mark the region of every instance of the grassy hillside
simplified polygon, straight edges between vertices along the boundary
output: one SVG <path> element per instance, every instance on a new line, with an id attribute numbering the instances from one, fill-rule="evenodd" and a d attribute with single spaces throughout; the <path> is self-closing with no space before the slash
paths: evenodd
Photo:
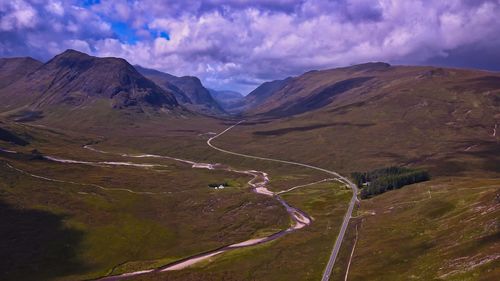
<path id="1" fill-rule="evenodd" d="M 402 276 L 416 280 L 497 280 L 500 275 L 499 267 L 500 257 L 500 228 L 498 218 L 500 214 L 500 181 L 496 179 L 482 179 L 451 177 L 414 185 L 401 190 L 393 191 L 363 202 L 358 218 L 359 228 L 358 240 L 353 257 L 348 280 L 402 280 Z M 344 280 L 344 278 L 337 278 L 333 280 Z"/>
<path id="2" fill-rule="evenodd" d="M 500 74 L 493 72 L 459 69 L 429 67 L 423 66 L 394 66 L 384 63 L 367 63 L 349 67 L 307 72 L 299 76 L 279 81 L 279 87 L 266 87 L 266 83 L 260 87 L 268 89 L 264 94 L 254 96 L 262 98 L 260 103 L 247 109 L 249 114 L 262 114 L 268 116 L 284 116 L 293 115 L 328 107 L 335 107 L 343 111 L 348 111 L 361 102 L 368 102 L 389 96 L 408 92 L 415 99 L 427 97 L 443 101 L 448 100 L 452 102 L 462 98 L 456 94 L 467 92 L 483 96 L 495 100 L 495 95 L 492 91 L 498 90 L 500 82 Z M 411 104 L 412 100 L 399 105 L 403 106 Z M 430 96 L 425 92 L 430 90 L 434 95 Z M 278 81 L 274 81 L 269 84 L 274 85 Z M 255 92 L 260 93 L 258 87 Z M 439 92 L 439 97 L 435 95 Z"/>
<path id="3" fill-rule="evenodd" d="M 186 270 L 148 275 L 134 278 L 130 280 L 248 280 L 318 280 L 321 276 L 323 268 L 326 264 L 331 247 L 339 229 L 347 205 L 351 195 L 348 189 L 335 182 L 317 184 L 301 189 L 297 189 L 284 195 L 285 199 L 295 206 L 305 211 L 314 218 L 313 224 L 305 229 L 281 238 L 269 244 L 264 245 L 249 249 L 241 249 L 215 258 L 210 261 Z"/>
<path id="4" fill-rule="evenodd" d="M 477 171 L 484 174 L 495 175 L 499 173 L 499 136 L 495 129 L 500 123 L 500 77 L 496 74 L 458 70 L 439 70 L 423 67 L 399 67 L 368 74 L 379 75 L 366 85 L 355 88 L 323 101 L 327 103 L 311 111 L 282 118 L 270 117 L 262 118 L 255 122 L 250 118 L 248 125 L 243 124 L 229 132 L 228 137 L 219 142 L 222 146 L 240 148 L 244 151 L 319 164 L 346 172 L 374 169 L 394 164 L 427 167 L 436 175 L 456 175 Z M 334 70 L 303 75 L 302 79 L 311 76 L 307 81 L 314 82 L 311 77 L 321 78 L 340 79 Z M 314 85 L 304 84 L 300 93 L 305 93 L 306 89 L 313 89 Z M 293 104 L 293 96 L 286 100 Z"/>
<path id="5" fill-rule="evenodd" d="M 255 124 L 237 127 L 231 134 L 224 146 L 237 145 L 246 150 L 298 160 L 303 159 L 347 172 L 380 168 L 391 164 L 421 166 L 428 166 L 436 175 L 454 175 L 477 171 L 491 175 L 499 174 L 499 136 L 495 129 L 500 123 L 500 74 L 473 70 L 447 69 L 430 67 L 390 66 L 380 62 L 337 69 L 310 72 L 292 79 L 280 90 L 276 91 L 261 105 L 249 112 L 263 115 Z M 275 146 L 288 148 L 276 150 Z"/>
<path id="6" fill-rule="evenodd" d="M 35 70 L 42 65 L 42 63 L 30 57 L 17 57 L 13 58 L 0 58 L 0 88 L 6 87 L 11 84 L 24 77 Z"/>

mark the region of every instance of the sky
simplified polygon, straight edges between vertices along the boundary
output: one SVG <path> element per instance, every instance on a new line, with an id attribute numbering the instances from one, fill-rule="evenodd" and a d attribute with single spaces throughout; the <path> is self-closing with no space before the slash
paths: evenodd
<path id="1" fill-rule="evenodd" d="M 177 75 L 197 75 L 208 88 L 234 90 L 246 94 L 263 82 L 301 74 L 310 70 L 331 68 L 373 61 L 382 61 L 394 64 L 434 65 L 500 70 L 500 0 L 413 0 L 215 0 L 146 0 L 142 1 L 124 0 L 0 0 L 0 57 L 29 56 L 45 61 L 69 48 L 97 56 L 110 56 L 126 58 L 129 62 Z"/>

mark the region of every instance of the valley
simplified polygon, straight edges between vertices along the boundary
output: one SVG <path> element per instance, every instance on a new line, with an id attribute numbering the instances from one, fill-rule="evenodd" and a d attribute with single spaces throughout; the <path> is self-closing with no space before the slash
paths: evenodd
<path id="1" fill-rule="evenodd" d="M 197 77 L 177 76 L 133 65 L 122 59 L 95 57 L 69 49 L 43 64 L 30 59 L 4 59 L 0 65 L 0 76 L 11 81 L 0 84 L 0 178 L 1 252 L 10 259 L 0 265 L 1 280 L 73 280 L 405 280 L 494 280 L 498 277 L 500 193 L 500 141 L 496 131 L 499 120 L 500 74 L 481 71 L 417 66 L 394 66 L 384 63 L 371 63 L 313 72 L 265 83 L 246 96 L 206 89 Z M 351 173 L 395 166 L 429 172 L 430 181 L 411 184 L 360 201 L 360 191 L 367 187 L 354 185 Z M 225 96 L 229 100 L 222 105 L 217 101 Z"/>
<path id="2" fill-rule="evenodd" d="M 5 149 L 3 157 L 5 157 L 7 161 L 5 168 L 15 172 L 22 178 L 25 177 L 32 179 L 23 179 L 29 181 L 40 181 L 50 186 L 54 185 L 76 187 L 78 191 L 73 190 L 77 195 L 85 197 L 89 196 L 92 198 L 97 197 L 96 199 L 103 195 L 103 193 L 117 193 L 119 200 L 124 196 L 133 198 L 137 196 L 141 198 L 146 197 L 153 197 L 159 203 L 165 200 L 160 197 L 170 198 L 169 205 L 173 203 L 171 198 L 176 198 L 176 200 L 181 200 L 187 196 L 191 196 L 196 192 L 200 192 L 200 188 L 192 191 L 186 190 L 173 190 L 170 188 L 164 189 L 159 186 L 149 185 L 146 181 L 140 184 L 134 185 L 134 179 L 128 176 L 119 181 L 120 175 L 128 174 L 137 169 L 146 171 L 137 174 L 137 171 L 133 172 L 137 177 L 144 173 L 156 173 L 160 172 L 162 174 L 167 173 L 167 178 L 170 185 L 176 185 L 178 189 L 186 184 L 175 184 L 172 180 L 173 175 L 178 173 L 179 178 L 184 174 L 179 171 L 171 171 L 171 164 L 165 164 L 165 161 L 170 162 L 180 162 L 180 164 L 186 164 L 195 168 L 208 168 L 211 173 L 220 169 L 232 173 L 243 173 L 243 179 L 247 175 L 254 178 L 249 181 L 250 185 L 255 187 L 255 192 L 264 194 L 264 197 L 268 197 L 274 193 L 268 190 L 264 187 L 268 180 L 266 175 L 256 171 L 237 171 L 220 164 L 215 165 L 211 164 L 196 163 L 188 160 L 154 155 L 149 154 L 145 155 L 110 153 L 94 146 L 86 146 L 78 149 L 82 152 L 76 153 L 73 151 L 72 159 L 64 159 L 60 147 L 57 149 L 58 153 L 58 157 L 50 156 L 43 156 L 46 160 L 43 159 L 35 160 L 43 163 L 44 169 L 35 169 L 39 164 L 35 165 L 31 162 L 23 165 L 16 162 L 12 163 L 10 160 L 18 158 L 22 159 L 24 155 L 29 155 L 29 150 L 24 152 L 20 151 L 16 153 L 13 151 Z M 278 224 L 266 230 L 266 227 L 258 227 L 258 232 L 260 235 L 270 234 L 267 238 L 254 237 L 259 234 L 249 235 L 252 239 L 247 242 L 239 242 L 228 246 L 227 250 L 237 249 L 241 247 L 248 247 L 259 244 L 268 242 L 278 238 L 297 229 L 301 229 L 309 224 L 311 219 L 306 214 L 294 209 L 278 197 L 278 205 L 282 204 L 286 207 L 279 208 L 284 211 L 288 211 L 296 222 L 292 223 L 292 227 L 288 228 L 282 226 L 286 221 L 279 217 L 275 210 L 276 207 L 269 209 L 272 205 L 276 206 L 276 204 L 271 204 L 267 209 L 265 213 L 261 213 L 256 216 L 265 221 L 270 218 L 260 218 L 261 216 L 265 216 L 267 212 L 274 212 L 272 221 L 278 219 Z M 169 269 L 169 260 L 162 256 L 160 260 L 140 261 L 142 262 L 130 260 L 122 265 L 114 266 L 111 271 L 107 271 L 106 275 L 113 275 L 120 274 L 122 270 L 126 269 L 124 277 L 136 276 L 133 272 L 129 272 L 135 268 L 140 269 L 137 273 L 149 273 L 143 269 L 159 267 L 159 272 Z M 234 203 L 223 203 L 219 200 L 225 200 L 226 196 L 235 196 L 236 191 L 229 191 L 235 188 L 241 189 L 245 187 L 240 182 L 241 177 L 238 177 L 237 182 L 230 180 L 232 186 L 222 192 L 231 192 L 225 195 L 215 194 L 211 193 L 216 196 L 218 204 L 216 203 L 217 208 L 221 208 L 220 204 L 225 205 Z M 122 186 L 122 180 L 128 181 L 127 186 L 137 186 L 136 189 L 116 187 L 107 187 L 97 179 L 99 179 L 98 173 L 106 172 L 106 185 Z M 252 208 L 252 203 L 246 202 L 244 208 L 246 220 L 248 220 L 248 216 L 254 216 L 250 213 L 248 213 L 248 208 Z M 202 252 L 210 248 L 210 243 L 205 246 L 201 243 L 198 243 L 197 249 L 205 248 Z M 129 239 L 138 239 L 139 233 L 131 234 L 124 233 L 121 235 L 130 235 Z M 121 213 L 125 210 L 119 207 L 115 207 L 108 211 Z M 95 158 L 82 151 L 86 148 L 92 153 L 100 155 Z M 129 228 L 129 225 L 118 225 L 114 228 L 118 231 L 123 231 L 123 227 Z M 86 183 L 75 181 L 74 178 L 86 178 Z M 303 183 L 306 179 L 293 179 L 291 182 Z M 255 207 L 269 204 L 266 199 L 264 202 L 259 202 Z M 279 229 L 280 225 L 284 231 L 278 231 L 273 234 L 271 229 Z M 89 234 L 94 233 L 91 226 L 89 230 L 87 225 L 86 230 Z M 136 224 L 131 216 L 127 224 Z M 232 238 L 223 235 L 225 243 Z M 162 234 L 156 230 L 150 230 L 161 236 L 166 234 Z M 84 160 L 74 160 L 78 157 L 82 157 L 85 153 Z M 240 227 L 249 228 L 253 228 L 251 224 Z M 33 128 L 22 126 L 30 132 Z M 46 149 L 50 149 L 51 145 L 45 144 Z M 73 177 L 62 176 L 65 174 L 71 174 Z M 202 186 L 202 188 L 205 192 L 209 189 Z M 182 217 L 190 216 L 183 212 Z M 176 268 L 177 264 L 173 262 L 172 267 Z M 146 158 L 149 162 L 150 158 L 154 163 L 146 162 Z M 227 251 L 223 248 L 217 252 Z M 163 210 L 162 213 L 168 213 L 168 210 Z M 189 187 L 195 183 L 187 183 Z M 245 196 L 239 200 L 247 200 Z M 236 223 L 235 219 L 231 219 L 232 223 Z M 110 175 L 110 168 L 112 168 L 113 173 Z M 201 180 L 205 177 L 196 176 Z M 41 129 L 35 127 L 35 132 Z M 147 199 L 150 205 L 152 199 Z M 147 237 L 141 237 L 141 239 L 150 239 Z M 228 174 L 224 178 L 231 178 Z M 173 249 L 167 251 L 172 254 Z M 72 278 L 79 278 L 76 274 Z M 117 239 L 112 236 L 108 239 Z M 123 160 L 118 161 L 117 158 L 122 158 Z M 260 201 L 261 196 L 255 200 Z M 241 228 L 238 232 L 242 235 Z M 211 248 L 216 248 L 215 243 Z M 288 196 L 286 193 L 280 196 Z M 180 230 L 176 226 L 176 232 Z M 210 229 L 204 229 L 206 233 Z M 54 164 L 48 165 L 51 161 Z M 137 226 L 143 229 L 144 226 Z M 114 277 L 109 280 L 116 280 Z M 134 162 L 129 160 L 134 158 Z M 139 163 L 134 163 L 137 159 Z M 89 166 L 86 168 L 79 166 Z M 15 185 L 20 185 L 16 181 Z M 140 204 L 143 199 L 136 204 Z M 258 178 L 260 182 L 255 181 Z M 97 233 L 94 235 L 103 235 Z M 160 267 L 163 263 L 166 265 Z M 116 174 L 117 178 L 112 175 Z M 218 225 L 217 229 L 222 226 Z M 143 251 L 149 246 L 141 246 L 146 247 Z M 37 134 L 32 132 L 32 135 Z M 91 160 L 98 159 L 99 161 Z M 93 177 L 96 180 L 92 181 Z M 188 237 L 183 236 L 183 239 Z M 127 240 L 134 243 L 132 240 Z M 96 264 L 91 267 L 96 267 Z M 187 238 L 186 242 L 190 240 Z M 152 241 L 150 243 L 157 243 Z M 74 166 L 76 168 L 70 168 Z M 57 206 L 60 208 L 63 206 Z M 77 222 L 73 222 L 71 225 Z M 119 247 L 117 244 L 115 247 Z M 263 222 L 261 221 L 258 225 Z M 15 128 L 15 130 L 20 128 Z M 60 212 L 64 210 L 63 208 Z M 90 277 L 91 275 L 86 275 Z"/>

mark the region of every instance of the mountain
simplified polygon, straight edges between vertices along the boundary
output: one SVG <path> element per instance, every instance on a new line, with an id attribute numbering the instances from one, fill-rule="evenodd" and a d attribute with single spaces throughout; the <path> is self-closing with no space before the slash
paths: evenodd
<path id="1" fill-rule="evenodd" d="M 118 108 L 134 107 L 139 108 L 146 106 L 156 108 L 164 108 L 171 109 L 179 105 L 172 93 L 161 88 L 154 83 L 137 72 L 133 66 L 123 59 L 117 58 L 98 58 L 73 50 L 67 50 L 39 67 L 33 72 L 0 90 L 0 98 L 5 101 L 2 111 L 23 107 L 38 110 L 53 106 L 65 106 L 71 108 L 86 106 L 99 100 L 108 103 L 109 107 Z"/>
<path id="2" fill-rule="evenodd" d="M 223 109 L 211 95 L 208 89 L 203 86 L 199 78 L 191 76 L 185 76 L 179 77 L 166 73 L 157 70 L 145 68 L 138 65 L 134 67 L 142 74 L 149 79 L 153 81 L 158 85 L 165 89 L 173 92 L 179 102 L 191 110 L 211 115 L 224 113 Z"/>
<path id="3" fill-rule="evenodd" d="M 268 98 L 277 91 L 281 89 L 288 83 L 293 79 L 290 77 L 282 80 L 277 80 L 266 82 L 262 84 L 251 92 L 245 97 L 245 106 L 247 109 L 256 108 L 260 106 L 261 104 L 265 103 Z"/>
<path id="4" fill-rule="evenodd" d="M 497 280 L 500 272 L 491 257 L 499 252 L 498 234 L 500 167 L 500 73 L 483 71 L 422 66 L 391 66 L 382 62 L 329 70 L 309 72 L 292 79 L 280 89 L 270 93 L 263 103 L 248 110 L 245 122 L 226 133 L 225 137 L 217 140 L 218 146 L 242 154 L 303 163 L 335 170 L 345 175 L 389 167 L 405 167 L 427 170 L 431 176 L 430 182 L 414 184 L 360 201 L 361 218 L 351 220 L 350 238 L 346 234 L 343 246 L 350 248 L 338 257 L 343 265 L 349 264 L 351 257 L 356 265 L 349 272 L 349 280 L 405 280 L 404 275 L 423 280 L 452 280 L 477 276 L 485 280 Z M 303 188 L 299 197 L 305 197 Z M 421 269 L 423 264 L 426 268 L 424 274 Z M 354 258 L 348 254 L 356 251 Z M 395 246 L 399 254 L 395 258 Z"/>
<path id="5" fill-rule="evenodd" d="M 291 115 L 301 113 L 321 107 L 329 103 L 335 95 L 353 88 L 372 77 L 366 77 L 367 72 L 378 72 L 386 70 L 390 65 L 383 63 L 367 63 L 349 67 L 319 71 L 316 70 L 307 72 L 297 77 L 290 77 L 284 80 L 278 80 L 265 83 L 260 86 L 247 96 L 247 102 L 249 114 L 256 114 L 267 113 L 271 115 Z"/>
<path id="6" fill-rule="evenodd" d="M 215 100 L 222 106 L 225 111 L 230 112 L 234 111 L 238 108 L 244 105 L 244 102 L 245 98 L 241 93 L 233 91 L 225 90 L 217 90 L 209 89 L 210 93 Z"/>
<path id="7" fill-rule="evenodd" d="M 30 57 L 18 57 L 14 58 L 0 58 L 0 88 L 3 88 L 13 83 L 22 78 L 28 74 L 34 71 L 43 64 L 43 63 L 34 59 Z"/>
<path id="8" fill-rule="evenodd" d="M 394 66 L 384 63 L 369 63 L 349 67 L 318 71 L 312 71 L 290 79 L 275 89 L 271 93 L 265 92 L 265 98 L 255 105 L 250 104 L 246 114 L 262 114 L 272 116 L 289 116 L 329 108 L 338 110 L 342 107 L 351 108 L 356 104 L 364 104 L 381 100 L 389 101 L 393 99 L 410 106 L 416 106 L 420 103 L 436 99 L 438 95 L 441 100 L 451 103 L 455 100 L 465 98 L 471 94 L 473 98 L 486 97 L 492 102 L 494 98 L 494 94 L 473 95 L 472 92 L 496 90 L 500 85 L 500 74 L 473 70 L 449 69 L 421 66 Z M 455 95 L 463 92 L 459 97 Z"/>
<path id="9" fill-rule="evenodd" d="M 41 66 L 35 71 L 6 87 L 0 91 L 0 98 L 9 100 L 6 108 L 27 106 L 38 109 L 55 105 L 81 106 L 97 99 L 104 99 L 109 101 L 114 108 L 120 108 L 145 105 L 155 107 L 163 107 L 172 108 L 177 106 L 178 104 L 173 94 L 159 87 L 136 71 L 134 67 L 123 59 L 115 58 L 98 58 L 72 50 L 67 50 Z"/>
<path id="10" fill-rule="evenodd" d="M 280 89 L 272 93 L 259 106 L 250 108 L 245 113 L 248 119 L 267 119 L 266 123 L 254 125 L 248 136 L 239 131 L 238 145 L 256 150 L 243 152 L 249 154 L 258 152 L 276 158 L 292 158 L 286 151 L 294 151 L 292 160 L 307 159 L 312 163 L 325 166 L 336 166 L 340 171 L 367 170 L 393 165 L 422 165 L 430 167 L 432 174 L 453 175 L 474 170 L 483 173 L 500 173 L 499 140 L 498 128 L 500 124 L 500 73 L 476 70 L 445 68 L 425 66 L 391 66 L 380 62 L 335 69 L 309 72 L 293 78 Z M 266 147 L 279 147 L 280 144 L 287 144 L 287 149 L 281 154 Z M 249 139 L 248 143 L 240 139 Z"/>

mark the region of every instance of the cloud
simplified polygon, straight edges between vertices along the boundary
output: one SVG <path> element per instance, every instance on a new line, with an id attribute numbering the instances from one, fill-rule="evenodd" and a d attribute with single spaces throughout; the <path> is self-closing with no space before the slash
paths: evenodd
<path id="1" fill-rule="evenodd" d="M 66 48 L 74 48 L 100 56 L 113 56 L 124 57 L 132 63 L 155 68 L 178 75 L 197 75 L 211 87 L 248 91 L 262 81 L 296 75 L 309 70 L 335 67 L 370 61 L 382 61 L 405 64 L 423 64 L 434 63 L 457 66 L 500 69 L 499 65 L 483 63 L 491 56 L 494 62 L 499 57 L 493 50 L 500 49 L 500 41 L 493 40 L 500 29 L 500 0 L 399 1 L 395 0 L 302 0 L 267 0 L 145 1 L 108 0 L 79 2 L 54 0 L 41 4 L 38 0 L 26 1 L 17 0 L 0 4 L 0 55 L 31 55 L 45 59 Z M 482 47 L 490 51 L 474 52 Z"/>
<path id="2" fill-rule="evenodd" d="M 61 2 L 57 1 L 49 1 L 49 2 L 45 7 L 46 10 L 51 13 L 58 16 L 63 16 L 64 14 L 64 9 Z"/>
<path id="3" fill-rule="evenodd" d="M 10 31 L 18 29 L 31 28 L 35 26 L 38 21 L 38 17 L 37 12 L 28 2 L 16 0 L 11 2 L 10 1 L 10 5 L 6 3 L 0 7 L 0 11 L 2 15 L 0 22 L 0 30 L 5 31 Z"/>

